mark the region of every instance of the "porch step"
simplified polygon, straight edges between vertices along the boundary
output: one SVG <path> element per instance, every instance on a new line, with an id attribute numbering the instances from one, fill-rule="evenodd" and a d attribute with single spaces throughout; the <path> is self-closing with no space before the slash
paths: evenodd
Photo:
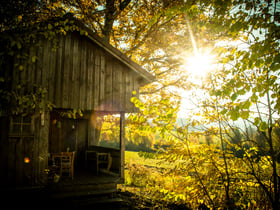
<path id="1" fill-rule="evenodd" d="M 99 209 L 96 207 L 102 207 L 103 210 L 105 208 L 103 207 L 110 205 L 110 206 L 114 204 L 115 205 L 119 204 L 124 202 L 123 199 L 117 197 L 115 198 L 111 198 L 104 197 L 100 198 L 93 198 L 85 200 L 80 200 L 72 201 L 72 207 L 79 207 L 94 206 L 96 210 L 97 209 Z"/>
<path id="2" fill-rule="evenodd" d="M 69 190 L 73 191 L 80 190 L 84 191 L 85 190 L 96 190 L 109 189 L 116 188 L 116 186 L 117 184 L 113 182 L 109 182 L 107 183 L 89 184 L 70 184 L 64 185 L 66 184 L 61 184 L 50 186 L 49 185 L 49 189 L 55 192 L 65 191 L 69 191 Z"/>
<path id="3" fill-rule="evenodd" d="M 59 209 L 84 209 L 88 208 L 97 210 L 100 209 L 104 210 L 105 208 L 106 210 L 113 209 L 119 209 L 123 210 L 123 206 L 127 205 L 125 201 L 123 199 L 116 197 L 117 198 L 99 197 L 97 198 L 95 197 L 91 198 L 83 199 L 74 199 L 60 200 L 55 202 L 49 203 L 47 210 L 48 209 L 52 209 L 50 210 Z"/>
<path id="4" fill-rule="evenodd" d="M 59 199 L 63 199 L 82 198 L 97 197 L 106 195 L 111 196 L 117 191 L 116 188 L 110 188 L 112 189 L 95 190 L 89 189 L 91 190 L 80 190 L 82 189 L 76 190 L 72 190 L 56 192 L 52 192 L 51 194 L 51 198 L 54 199 L 58 200 Z"/>
<path id="5" fill-rule="evenodd" d="M 116 189 L 110 189 L 108 190 L 92 191 L 88 191 L 87 194 L 83 193 L 77 194 L 79 193 L 74 193 L 70 192 L 61 194 L 60 195 L 56 194 L 56 196 L 52 198 L 48 209 L 53 209 L 52 207 L 56 207 L 55 209 L 79 209 L 92 208 L 96 210 L 101 209 L 107 209 L 105 210 L 114 209 L 118 209 L 123 210 L 123 206 L 127 205 L 125 201 L 121 198 L 118 196 L 117 191 Z"/>

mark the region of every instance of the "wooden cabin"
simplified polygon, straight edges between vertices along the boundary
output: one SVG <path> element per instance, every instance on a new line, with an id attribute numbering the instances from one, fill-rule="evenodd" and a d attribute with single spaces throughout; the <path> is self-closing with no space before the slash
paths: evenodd
<path id="1" fill-rule="evenodd" d="M 38 46 L 27 51 L 30 61 L 23 61 L 15 59 L 13 60 L 23 66 L 23 70 L 19 70 L 18 66 L 13 69 L 12 88 L 22 85 L 23 91 L 30 90 L 36 86 L 46 90 L 46 99 L 53 104 L 53 109 L 49 112 L 46 106 L 44 111 L 25 116 L 6 116 L 1 111 L 1 130 L 8 129 L 8 135 L 1 137 L 1 185 L 13 186 L 17 188 L 23 186 L 44 186 L 53 181 L 49 176 L 51 172 L 50 165 L 55 165 L 51 160 L 53 154 L 58 154 L 62 152 L 74 152 L 74 179 L 62 178 L 68 182 L 64 185 L 58 181 L 57 186 L 71 186 L 75 183 L 92 184 L 97 182 L 103 175 L 107 177 L 111 174 L 117 181 L 122 181 L 124 177 L 124 151 L 125 113 L 138 112 L 130 100 L 134 94 L 138 95 L 139 87 L 153 81 L 154 77 L 141 67 L 94 33 L 75 19 L 75 23 L 80 29 L 57 37 L 56 47 L 53 46 L 53 42 L 42 38 Z M 114 116 L 118 132 L 118 138 L 113 140 L 118 144 L 113 148 L 100 146 L 100 129 L 104 118 L 109 115 Z M 96 171 L 96 156 L 98 154 L 109 154 L 110 159 L 110 168 L 106 162 L 102 168 L 109 173 L 105 175 Z M 93 174 L 96 177 L 91 179 L 89 174 Z M 79 176 L 84 178 L 79 180 Z M 97 173 L 99 178 L 96 178 Z"/>

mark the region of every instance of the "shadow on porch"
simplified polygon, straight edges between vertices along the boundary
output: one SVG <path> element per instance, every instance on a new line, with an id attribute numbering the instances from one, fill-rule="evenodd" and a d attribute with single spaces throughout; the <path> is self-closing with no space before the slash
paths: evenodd
<path id="1" fill-rule="evenodd" d="M 93 206 L 102 208 L 103 204 L 104 205 L 123 202 L 117 195 L 116 197 L 117 188 L 117 184 L 121 182 L 121 178 L 111 173 L 110 174 L 102 172 L 97 175 L 95 173 L 91 173 L 87 171 L 77 171 L 75 175 L 74 179 L 66 176 L 62 176 L 58 183 L 50 183 L 47 188 L 48 196 L 50 201 L 49 206 L 54 208 L 58 207 L 69 208 L 78 208 L 82 207 Z"/>
<path id="2" fill-rule="evenodd" d="M 2 204 L 12 209 L 22 208 L 25 207 L 29 209 L 45 209 L 49 210 L 64 209 L 84 209 L 88 208 L 95 209 L 124 209 L 124 202 L 117 193 L 117 184 L 121 182 L 121 178 L 111 173 L 111 174 L 100 172 L 97 177 L 96 173 L 80 170 L 76 171 L 74 179 L 67 176 L 62 176 L 58 183 L 50 183 L 46 186 L 42 187 L 31 186 L 26 188 L 20 188 L 16 189 L 14 188 L 0 189 L 2 195 Z"/>
<path id="3" fill-rule="evenodd" d="M 113 173 L 108 173 L 102 172 L 97 175 L 94 173 L 84 170 L 82 171 L 80 170 L 75 173 L 74 179 L 66 176 L 62 176 L 58 182 L 59 183 L 50 183 L 48 186 L 48 190 L 52 198 L 67 198 L 85 196 L 104 194 L 108 193 L 108 194 L 116 192 L 116 185 L 121 182 L 121 178 Z"/>

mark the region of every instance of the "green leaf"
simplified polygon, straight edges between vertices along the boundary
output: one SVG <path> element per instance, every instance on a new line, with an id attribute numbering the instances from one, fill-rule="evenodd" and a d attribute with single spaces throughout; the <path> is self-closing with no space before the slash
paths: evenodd
<path id="1" fill-rule="evenodd" d="M 229 96 L 230 95 L 232 90 L 229 88 L 225 88 L 222 93 L 223 93 L 224 96 Z"/>
<path id="2" fill-rule="evenodd" d="M 238 94 L 241 95 L 242 95 L 246 94 L 246 90 L 244 89 L 240 89 L 239 91 L 238 89 Z"/>
<path id="3" fill-rule="evenodd" d="M 51 30 L 52 30 L 53 26 L 49 23 L 48 25 L 48 29 Z"/>
<path id="4" fill-rule="evenodd" d="M 243 83 L 240 81 L 239 80 L 236 84 L 237 89 L 238 88 L 242 87 Z"/>
<path id="5" fill-rule="evenodd" d="M 20 49 L 22 48 L 22 46 L 20 42 L 15 43 L 17 44 L 17 48 Z"/>
<path id="6" fill-rule="evenodd" d="M 255 94 L 254 93 L 251 97 L 251 101 L 255 103 L 258 101 L 258 96 Z"/>
<path id="7" fill-rule="evenodd" d="M 212 88 L 209 92 L 210 96 L 214 96 L 216 93 L 217 92 L 213 89 Z"/>
<path id="8" fill-rule="evenodd" d="M 251 105 L 251 102 L 248 100 L 246 100 L 246 101 L 242 106 L 243 109 L 249 109 Z"/>
<path id="9" fill-rule="evenodd" d="M 231 100 L 234 101 L 237 99 L 238 95 L 235 93 L 231 96 Z"/>
<path id="10" fill-rule="evenodd" d="M 257 126 L 260 124 L 260 118 L 258 117 L 257 116 L 254 120 L 254 125 Z"/>
<path id="11" fill-rule="evenodd" d="M 249 111 L 242 111 L 240 115 L 242 119 L 248 119 L 249 117 Z"/>
<path id="12" fill-rule="evenodd" d="M 240 116 L 240 115 L 239 111 L 235 110 L 231 110 L 229 113 L 230 117 L 233 121 L 236 121 Z"/>
<path id="13" fill-rule="evenodd" d="M 149 23 L 148 24 L 149 29 L 152 25 L 153 25 L 158 21 L 162 14 L 162 12 L 161 12 L 159 13 L 158 13 L 150 19 Z"/>
<path id="14" fill-rule="evenodd" d="M 266 122 L 261 122 L 259 128 L 259 130 L 263 132 L 267 130 L 268 128 L 268 126 Z"/>
<path id="15" fill-rule="evenodd" d="M 227 109 L 223 109 L 220 113 L 221 115 L 225 115 L 226 114 L 228 110 Z"/>
<path id="16" fill-rule="evenodd" d="M 171 119 L 173 116 L 172 112 L 171 114 L 169 114 L 168 113 L 167 118 Z"/>
<path id="17" fill-rule="evenodd" d="M 14 47 L 12 46 L 16 45 L 17 42 L 13 40 L 11 43 L 11 47 Z"/>

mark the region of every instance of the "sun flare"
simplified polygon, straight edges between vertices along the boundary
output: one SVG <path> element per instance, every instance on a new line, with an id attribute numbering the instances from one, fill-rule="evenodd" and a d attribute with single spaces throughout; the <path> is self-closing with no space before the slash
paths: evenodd
<path id="1" fill-rule="evenodd" d="M 204 77 L 207 73 L 213 69 L 214 56 L 209 53 L 199 53 L 199 52 L 195 54 L 196 55 L 186 57 L 183 66 L 184 70 L 196 77 Z"/>

